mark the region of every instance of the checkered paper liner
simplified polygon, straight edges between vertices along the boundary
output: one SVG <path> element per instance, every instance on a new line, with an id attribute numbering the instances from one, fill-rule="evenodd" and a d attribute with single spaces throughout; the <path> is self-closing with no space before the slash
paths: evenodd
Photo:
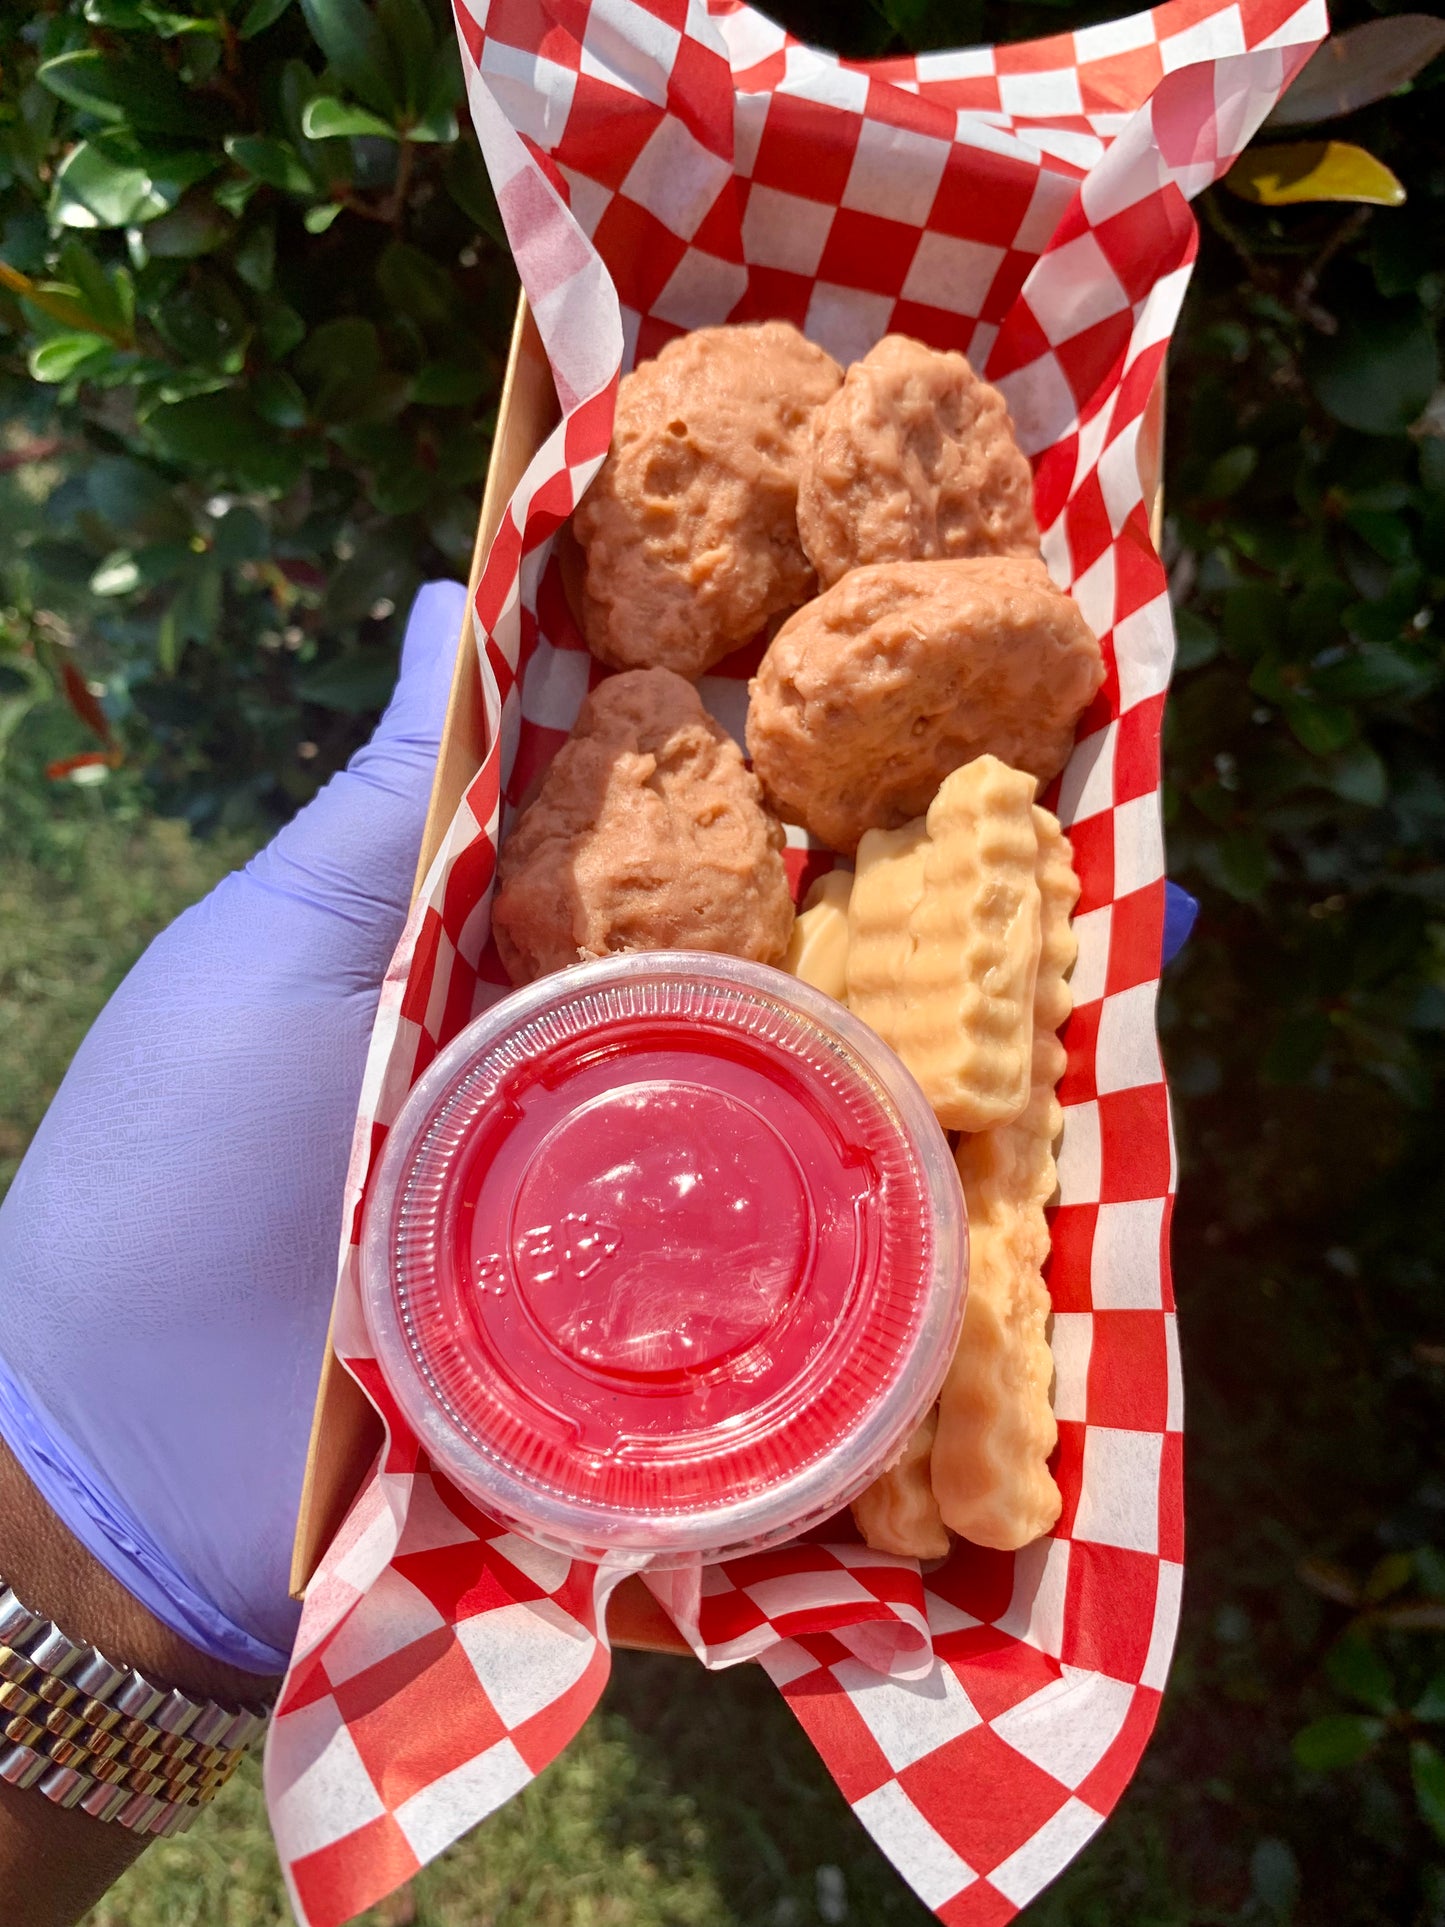
<path id="1" fill-rule="evenodd" d="M 601 673 L 576 632 L 551 542 L 606 453 L 619 372 L 684 328 L 727 320 L 788 317 L 846 363 L 891 329 L 965 352 L 1003 388 L 1034 475 L 1046 560 L 1102 640 L 1108 673 L 1052 800 L 1071 834 L 1082 884 L 1051 1268 L 1061 1518 L 1052 1536 L 1014 1556 L 961 1545 L 931 1573 L 837 1535 L 649 1583 L 705 1664 L 760 1660 L 811 1737 L 853 1810 L 918 1894 L 954 1927 L 1010 1919 L 1094 1833 L 1126 1784 L 1153 1724 L 1175 1634 L 1182 1576 L 1181 1391 L 1166 1246 L 1174 1161 L 1154 1016 L 1164 910 L 1158 738 L 1173 649 L 1169 608 L 1139 476 L 1140 439 L 1197 244 L 1187 200 L 1226 169 L 1327 29 L 1322 0 L 1188 0 L 1037 43 L 857 64 L 806 47 L 734 0 L 454 0 L 473 119 L 562 403 L 562 420 L 525 472 L 492 546 L 475 600 L 489 749 L 420 892 L 382 990 L 350 1169 L 336 1317 L 336 1347 L 386 1421 L 383 1458 L 314 1578 L 267 1751 L 268 1804 L 293 1902 L 306 1927 L 333 1927 L 387 1893 L 534 1777 L 577 1732 L 609 1674 L 605 1603 L 621 1574 L 544 1550 L 493 1523 L 430 1466 L 388 1395 L 359 1316 L 355 1240 L 365 1186 L 390 1122 L 428 1062 L 505 982 L 488 931 L 497 842 Z M 740 652 L 700 684 L 708 707 L 739 737 L 756 653 Z M 833 860 L 790 831 L 789 872 L 798 890 Z"/>

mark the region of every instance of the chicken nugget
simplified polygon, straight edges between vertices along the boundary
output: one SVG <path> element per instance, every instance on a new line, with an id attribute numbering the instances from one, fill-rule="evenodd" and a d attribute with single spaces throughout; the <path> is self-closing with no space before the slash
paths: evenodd
<path id="1" fill-rule="evenodd" d="M 880 562 L 1037 552 L 1039 540 L 1029 463 L 1016 443 L 1006 403 L 998 390 L 978 376 L 961 353 L 936 351 L 903 335 L 889 335 L 849 369 L 840 388 L 814 415 L 799 491 L 797 515 L 803 546 L 825 587 L 855 567 Z"/>
<path id="2" fill-rule="evenodd" d="M 611 451 L 572 519 L 586 562 L 581 615 L 591 651 L 610 667 L 664 666 L 692 679 L 758 633 L 771 617 L 799 606 L 814 591 L 815 579 L 799 540 L 796 518 L 798 477 L 814 409 L 836 391 L 842 377 L 838 363 L 785 322 L 697 329 L 667 344 L 655 359 L 638 365 L 620 384 Z"/>
<path id="3" fill-rule="evenodd" d="M 782 827 L 769 812 L 736 744 L 706 712 L 694 687 L 667 669 L 631 671 L 605 680 L 584 702 L 571 736 L 548 768 L 537 797 L 523 813 L 501 850 L 492 919 L 499 955 L 515 984 L 582 961 L 629 950 L 698 949 L 778 964 L 786 952 L 795 917 L 782 857 Z"/>
<path id="4" fill-rule="evenodd" d="M 1100 648 L 1075 604 L 1055 587 L 1038 558 L 1014 556 L 874 565 L 854 570 L 782 625 L 751 684 L 747 746 L 770 803 L 785 820 L 801 824 L 822 844 L 851 855 L 865 831 L 898 827 L 924 812 L 951 771 L 987 752 L 1046 783 L 1064 767 L 1076 722 L 1103 680 Z"/>

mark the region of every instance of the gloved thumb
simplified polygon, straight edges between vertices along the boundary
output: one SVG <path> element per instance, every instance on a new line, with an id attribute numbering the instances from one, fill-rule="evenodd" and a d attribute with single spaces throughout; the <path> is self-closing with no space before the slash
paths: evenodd
<path id="1" fill-rule="evenodd" d="M 373 993 L 401 931 L 417 860 L 466 599 L 462 585 L 438 581 L 421 589 L 409 615 L 396 691 L 372 739 L 245 869 L 247 890 L 291 903 L 293 916 L 319 912 L 330 936 L 313 926 L 304 946 L 313 959 L 332 948 L 347 959 L 346 977 L 359 988 L 368 983 Z"/>

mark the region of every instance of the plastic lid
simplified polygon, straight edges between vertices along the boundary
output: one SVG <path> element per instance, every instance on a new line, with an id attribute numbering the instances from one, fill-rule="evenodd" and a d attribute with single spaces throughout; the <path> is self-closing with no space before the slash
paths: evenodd
<path id="1" fill-rule="evenodd" d="M 541 1542 L 594 1559 L 612 1553 L 664 1566 L 777 1543 L 840 1508 L 894 1457 L 938 1391 L 961 1321 L 966 1260 L 962 1196 L 946 1140 L 913 1079 L 883 1043 L 831 999 L 767 967 L 698 952 L 624 955 L 552 975 L 507 997 L 460 1034 L 420 1079 L 392 1130 L 368 1199 L 362 1242 L 362 1298 L 379 1361 L 402 1410 L 439 1467 L 494 1515 Z"/>

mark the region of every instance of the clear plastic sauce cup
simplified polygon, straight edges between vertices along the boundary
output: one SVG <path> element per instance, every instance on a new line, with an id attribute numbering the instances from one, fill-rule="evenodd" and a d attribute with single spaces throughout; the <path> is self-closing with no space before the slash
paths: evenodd
<path id="1" fill-rule="evenodd" d="M 554 974 L 505 998 L 461 1033 L 420 1078 L 390 1134 L 365 1207 L 361 1275 L 368 1327 L 393 1394 L 435 1464 L 495 1517 L 542 1543 L 582 1557 L 672 1566 L 775 1545 L 836 1512 L 894 1458 L 937 1394 L 962 1318 L 967 1258 L 962 1194 L 946 1140 L 912 1077 L 882 1042 L 832 1000 L 779 971 L 722 956 L 678 952 L 623 955 Z"/>

